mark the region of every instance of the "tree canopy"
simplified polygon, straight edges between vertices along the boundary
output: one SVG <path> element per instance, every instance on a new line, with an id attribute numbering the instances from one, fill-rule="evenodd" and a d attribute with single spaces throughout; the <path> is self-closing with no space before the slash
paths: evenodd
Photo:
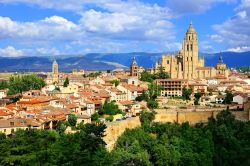
<path id="1" fill-rule="evenodd" d="M 227 110 L 217 114 L 216 119 L 210 118 L 207 124 L 199 123 L 195 125 L 190 125 L 187 122 L 182 124 L 172 123 L 157 123 L 153 122 L 154 116 L 154 112 L 143 112 L 140 117 L 142 126 L 134 129 L 126 129 L 124 133 L 118 138 L 115 148 L 109 153 L 105 148 L 105 143 L 103 139 L 106 127 L 103 123 L 93 124 L 82 124 L 78 126 L 79 131 L 73 134 L 65 134 L 59 130 L 43 130 L 37 129 L 19 130 L 12 135 L 7 137 L 0 133 L 0 165 L 23 165 L 27 166 L 32 165 L 88 165 L 92 166 L 123 165 L 125 166 L 130 165 L 149 166 L 154 165 L 158 166 L 165 165 L 220 165 L 224 166 L 233 165 L 250 165 L 250 122 L 244 122 L 238 120 Z"/>
<path id="2" fill-rule="evenodd" d="M 67 77 L 64 82 L 63 85 L 65 87 L 67 87 L 69 84 L 69 78 Z"/>
<path id="3" fill-rule="evenodd" d="M 4 87 L 8 89 L 8 94 L 11 95 L 24 92 L 24 91 L 33 90 L 39 90 L 46 85 L 43 79 L 34 74 L 28 74 L 26 75 L 14 75 L 10 77 L 8 82 L 6 83 L 2 83 L 3 85 L 1 86 L 6 86 Z"/>
<path id="4" fill-rule="evenodd" d="M 182 93 L 182 97 L 186 100 L 190 100 L 190 97 L 192 93 L 192 89 L 188 88 L 183 88 Z"/>

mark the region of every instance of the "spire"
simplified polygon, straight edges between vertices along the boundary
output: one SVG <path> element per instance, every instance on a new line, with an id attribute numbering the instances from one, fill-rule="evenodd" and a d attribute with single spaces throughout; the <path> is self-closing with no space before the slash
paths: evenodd
<path id="1" fill-rule="evenodd" d="M 53 65 L 57 65 L 58 64 L 56 60 L 57 59 L 54 59 L 53 64 Z"/>
<path id="2" fill-rule="evenodd" d="M 223 63 L 222 54 L 220 51 L 219 59 L 219 63 Z"/>
<path id="3" fill-rule="evenodd" d="M 192 22 L 191 20 L 189 27 L 187 31 L 187 33 L 196 32 L 194 28 L 193 27 Z"/>
<path id="4" fill-rule="evenodd" d="M 137 63 L 135 57 L 133 57 L 132 65 L 137 65 Z"/>

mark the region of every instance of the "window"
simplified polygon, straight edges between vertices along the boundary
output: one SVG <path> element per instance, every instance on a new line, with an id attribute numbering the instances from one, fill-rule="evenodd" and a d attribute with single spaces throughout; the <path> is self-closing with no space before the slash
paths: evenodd
<path id="1" fill-rule="evenodd" d="M 190 45 L 191 49 L 190 47 L 191 51 L 193 50 L 193 45 L 192 44 Z"/>
<path id="2" fill-rule="evenodd" d="M 169 60 L 167 60 L 167 64 L 169 64 Z"/>
<path id="3" fill-rule="evenodd" d="M 190 37 L 189 35 L 189 39 L 190 41 Z"/>
<path id="4" fill-rule="evenodd" d="M 189 45 L 187 43 L 187 51 L 189 51 Z"/>
<path id="5" fill-rule="evenodd" d="M 192 62 L 192 58 L 191 56 L 191 60 Z"/>
<path id="6" fill-rule="evenodd" d="M 187 56 L 187 60 L 188 62 L 188 58 Z"/>

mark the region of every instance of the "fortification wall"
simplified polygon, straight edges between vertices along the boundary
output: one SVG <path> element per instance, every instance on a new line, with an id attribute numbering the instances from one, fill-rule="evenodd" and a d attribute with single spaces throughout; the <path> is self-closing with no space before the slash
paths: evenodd
<path id="1" fill-rule="evenodd" d="M 107 127 L 105 133 L 106 133 L 104 139 L 104 140 L 106 143 L 107 144 L 106 147 L 108 150 L 112 150 L 114 147 L 115 143 L 120 135 L 127 129 L 132 129 L 140 126 L 141 125 L 140 122 L 139 117 L 133 117 L 122 121 L 118 121 L 109 123 L 107 123 Z"/>
<path id="2" fill-rule="evenodd" d="M 207 122 L 209 117 L 216 117 L 216 115 L 221 111 L 206 111 L 186 112 L 182 111 L 182 112 L 171 111 L 167 111 L 162 109 L 160 109 L 156 110 L 157 113 L 154 121 L 163 123 L 170 122 L 176 122 L 180 123 L 189 122 L 190 124 L 194 124 L 202 122 Z M 106 135 L 104 138 L 104 142 L 105 141 L 107 145 L 106 146 L 108 150 L 112 150 L 113 149 L 118 138 L 127 128 L 132 129 L 140 126 L 140 122 L 139 117 L 134 117 L 122 121 L 116 122 L 112 122 L 107 124 Z M 250 116 L 249 111 L 233 111 L 232 114 L 235 115 L 236 119 L 244 121 L 248 121 L 250 120 Z"/>

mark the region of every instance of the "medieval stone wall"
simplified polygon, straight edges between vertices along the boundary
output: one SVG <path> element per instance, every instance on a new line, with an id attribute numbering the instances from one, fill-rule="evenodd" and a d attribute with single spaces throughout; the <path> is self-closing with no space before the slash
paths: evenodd
<path id="1" fill-rule="evenodd" d="M 157 110 L 156 109 L 157 113 L 154 121 L 163 123 L 170 122 L 179 122 L 177 123 L 189 122 L 190 124 L 194 124 L 202 122 L 207 122 L 209 117 L 216 117 L 216 115 L 221 111 L 215 110 L 207 111 L 203 111 L 189 112 L 185 111 L 179 112 L 173 111 L 159 110 L 161 109 Z M 112 150 L 114 147 L 117 140 L 119 136 L 121 136 L 124 131 L 128 128 L 128 129 L 132 129 L 140 126 L 140 122 L 139 117 L 134 117 L 122 121 L 116 122 L 112 122 L 107 124 L 106 135 L 103 140 L 107 143 L 107 146 L 106 146 L 108 150 Z M 248 121 L 250 120 L 250 116 L 249 111 L 233 111 L 232 114 L 235 115 L 236 119 L 244 121 Z"/>

